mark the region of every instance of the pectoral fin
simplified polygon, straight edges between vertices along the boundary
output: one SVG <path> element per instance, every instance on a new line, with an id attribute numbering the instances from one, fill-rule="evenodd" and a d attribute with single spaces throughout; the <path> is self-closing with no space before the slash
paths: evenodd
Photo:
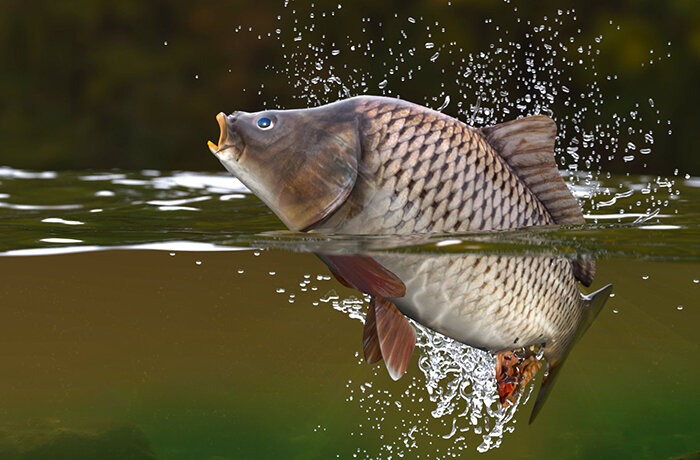
<path id="1" fill-rule="evenodd" d="M 317 254 L 320 259 L 324 261 L 336 278 L 346 286 L 354 288 L 364 293 L 379 297 L 387 298 L 404 297 L 406 290 L 405 284 L 397 276 L 370 257 L 364 256 L 354 256 Z"/>
<path id="2" fill-rule="evenodd" d="M 379 348 L 389 374 L 393 380 L 397 380 L 405 373 L 410 361 L 416 342 L 416 334 L 414 329 L 407 319 L 392 302 L 382 298 L 374 297 L 369 309 L 374 309 L 374 314 L 376 321 L 376 334 L 379 344 Z M 367 350 L 364 355 L 367 357 Z"/>

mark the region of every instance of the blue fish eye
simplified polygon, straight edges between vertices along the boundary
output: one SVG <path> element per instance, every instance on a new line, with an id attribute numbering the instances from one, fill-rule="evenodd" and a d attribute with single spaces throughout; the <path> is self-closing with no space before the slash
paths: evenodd
<path id="1" fill-rule="evenodd" d="M 271 119 L 267 117 L 262 117 L 257 120 L 257 125 L 260 129 L 265 130 L 269 129 L 273 127 L 273 123 Z"/>

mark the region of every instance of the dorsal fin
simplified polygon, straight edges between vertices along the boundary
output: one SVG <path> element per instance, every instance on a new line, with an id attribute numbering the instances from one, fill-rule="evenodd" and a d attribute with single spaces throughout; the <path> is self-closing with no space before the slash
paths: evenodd
<path id="1" fill-rule="evenodd" d="M 553 153 L 556 133 L 556 123 L 545 115 L 535 115 L 480 129 L 488 142 L 543 204 L 557 224 L 583 224 L 584 220 L 579 204 L 559 174 Z"/>

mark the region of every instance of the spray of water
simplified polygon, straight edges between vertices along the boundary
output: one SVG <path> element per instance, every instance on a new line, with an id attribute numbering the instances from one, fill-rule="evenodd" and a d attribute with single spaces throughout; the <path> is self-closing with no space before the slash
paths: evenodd
<path id="1" fill-rule="evenodd" d="M 417 345 L 420 355 L 418 365 L 422 375 L 407 374 L 403 379 L 408 381 L 402 391 L 381 387 L 376 381 L 369 381 L 354 385 L 349 381 L 349 401 L 354 401 L 367 412 L 367 420 L 352 430 L 353 435 L 366 436 L 379 432 L 383 442 L 379 452 L 362 452 L 369 458 L 397 456 L 410 458 L 412 451 L 429 444 L 433 446 L 435 458 L 453 457 L 473 446 L 481 453 L 500 446 L 504 434 L 515 430 L 515 416 L 520 404 L 526 403 L 532 391 L 533 385 L 511 407 L 503 408 L 499 403 L 494 379 L 495 359 L 493 354 L 464 345 L 412 321 L 417 333 Z M 320 300 L 332 305 L 334 309 L 363 322 L 370 297 L 342 299 L 331 293 Z M 401 426 L 393 426 L 384 422 L 392 411 L 400 412 Z M 375 373 L 385 371 L 381 366 L 376 366 Z"/>
<path id="2" fill-rule="evenodd" d="M 274 31 L 261 32 L 242 25 L 236 27 L 235 32 L 256 34 L 258 38 L 271 40 L 282 49 L 283 62 L 267 63 L 264 70 L 287 82 L 289 95 L 303 106 L 314 106 L 361 94 L 373 94 L 403 98 L 451 114 L 474 126 L 490 125 L 533 114 L 546 114 L 555 120 L 559 130 L 555 157 L 571 185 L 586 185 L 590 193 L 579 197 L 586 212 L 590 214 L 615 204 L 614 192 L 599 186 L 598 177 L 611 178 L 605 167 L 614 161 L 646 166 L 646 159 L 654 153 L 654 140 L 672 133 L 670 120 L 664 119 L 660 108 L 649 95 L 639 95 L 638 99 L 623 101 L 610 83 L 618 83 L 619 75 L 604 73 L 598 69 L 598 61 L 607 41 L 617 40 L 625 32 L 611 20 L 603 33 L 592 34 L 580 20 L 574 9 L 555 9 L 538 20 L 526 19 L 520 10 L 528 7 L 522 2 L 504 0 L 507 7 L 496 18 L 483 20 L 491 29 L 493 40 L 480 50 L 470 50 L 456 40 L 453 32 L 433 18 L 411 16 L 397 12 L 387 18 L 355 17 L 342 4 L 319 6 L 285 0 L 274 22 Z M 650 177 L 634 201 L 615 211 L 651 214 L 668 206 L 677 194 L 674 177 Z M 641 67 L 661 64 L 672 55 L 669 41 L 664 49 L 649 50 L 649 59 L 639 63 Z M 267 107 L 280 108 L 278 95 L 268 94 L 262 83 L 257 89 Z M 341 25 L 343 30 L 352 30 L 340 44 L 324 32 Z M 607 100 L 627 107 L 623 112 L 610 114 L 605 108 Z M 416 86 L 413 81 L 418 74 L 434 84 L 429 87 Z M 516 36 L 509 31 L 516 25 L 527 32 Z M 346 26 L 353 21 L 357 22 L 355 27 Z"/>

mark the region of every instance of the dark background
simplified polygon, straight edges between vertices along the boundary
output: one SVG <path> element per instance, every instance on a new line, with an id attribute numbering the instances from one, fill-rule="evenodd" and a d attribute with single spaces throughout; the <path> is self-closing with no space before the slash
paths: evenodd
<path id="1" fill-rule="evenodd" d="M 218 111 L 260 110 L 264 103 L 292 108 L 300 106 L 287 80 L 265 68 L 285 62 L 279 40 L 255 37 L 279 27 L 278 13 L 289 15 L 291 8 L 307 9 L 310 2 L 294 2 L 285 9 L 280 1 L 111 1 L 79 0 L 53 1 L 3 0 L 0 4 L 0 165 L 31 169 L 136 168 L 211 170 L 220 166 L 208 153 L 204 142 L 219 136 L 214 117 Z M 562 8 L 575 8 L 584 35 L 592 37 L 608 29 L 610 19 L 623 27 L 621 33 L 607 36 L 596 63 L 600 72 L 618 74 L 610 89 L 621 98 L 605 102 L 605 113 L 629 111 L 629 100 L 645 101 L 653 96 L 661 118 L 672 120 L 672 136 L 656 136 L 653 155 L 648 155 L 646 169 L 640 161 L 624 164 L 618 159 L 606 166 L 606 170 L 657 173 L 700 173 L 700 160 L 695 141 L 700 120 L 698 83 L 700 75 L 700 3 L 696 0 L 581 0 L 559 2 L 519 2 L 522 22 L 510 24 L 511 37 L 522 37 L 527 29 L 526 18 L 537 20 Z M 513 6 L 498 0 L 453 0 L 450 8 L 441 0 L 419 2 L 354 0 L 342 2 L 345 21 L 314 33 L 327 35 L 324 40 L 341 45 L 349 32 L 341 27 L 356 28 L 363 16 L 386 22 L 386 28 L 376 27 L 366 32 L 379 41 L 384 34 L 396 33 L 390 20 L 396 12 L 436 20 L 447 29 L 447 37 L 458 41 L 466 53 L 483 49 L 493 40 L 493 31 L 483 20 L 503 14 Z M 356 65 L 383 74 L 382 55 L 371 59 L 357 53 L 345 57 L 346 68 L 335 69 L 340 79 Z M 416 90 L 436 84 L 418 73 L 413 81 L 401 88 L 401 97 L 410 100 Z M 656 65 L 641 67 L 651 48 L 672 55 Z M 253 26 L 254 33 L 233 32 L 236 25 Z M 317 11 L 338 3 L 315 2 Z M 454 103 L 445 112 L 457 115 Z"/>

